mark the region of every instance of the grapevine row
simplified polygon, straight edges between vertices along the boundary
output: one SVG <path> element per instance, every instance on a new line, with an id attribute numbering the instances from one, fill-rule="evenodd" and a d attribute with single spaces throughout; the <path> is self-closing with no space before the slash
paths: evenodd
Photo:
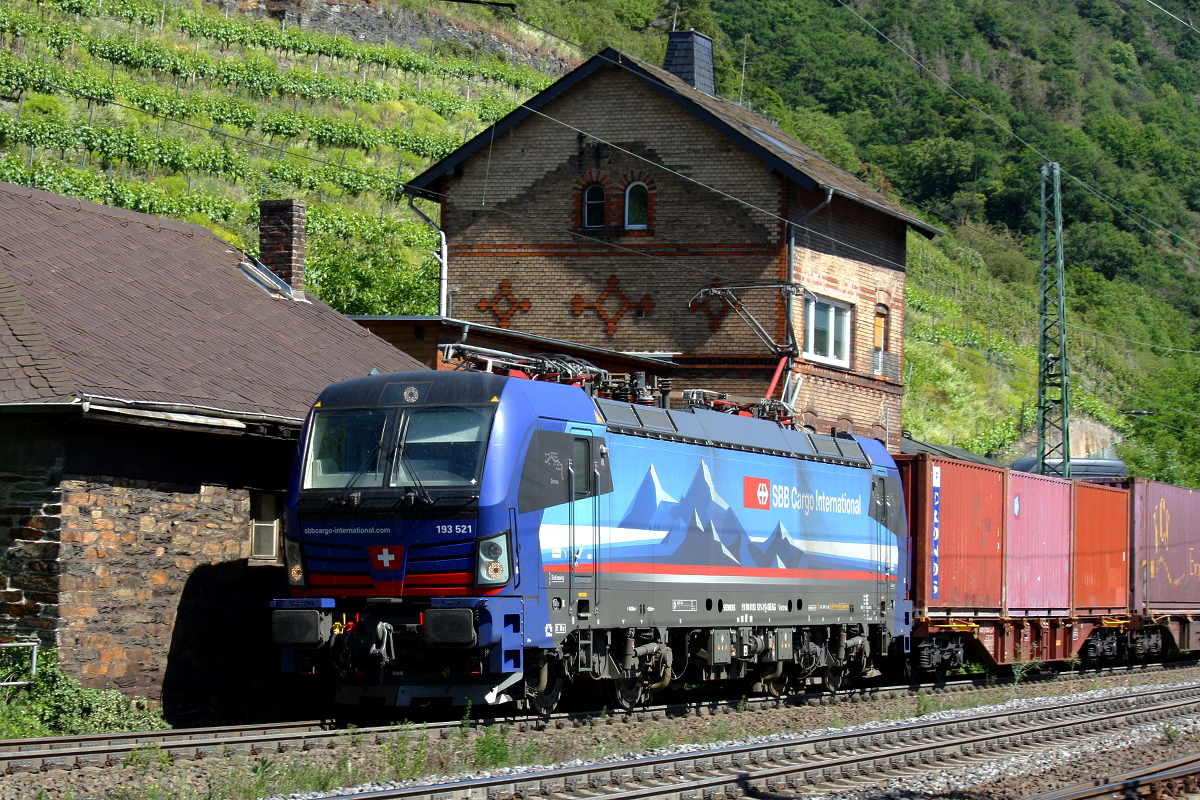
<path id="1" fill-rule="evenodd" d="M 201 121 L 206 118 L 217 124 L 228 124 L 248 132 L 256 129 L 270 137 L 296 138 L 304 137 L 318 146 L 362 149 L 367 152 L 386 144 L 434 161 L 443 158 L 462 144 L 462 139 L 455 135 L 411 130 L 396 126 L 382 129 L 366 124 L 290 111 L 260 111 L 251 105 L 226 96 L 206 97 L 193 94 L 180 94 L 127 81 L 118 82 L 64 69 L 55 65 L 30 64 L 6 54 L 0 54 L 0 91 L 13 95 L 24 89 L 42 92 L 54 90 L 106 102 L 123 98 L 127 103 L 148 113 L 175 119 Z"/>
<path id="2" fill-rule="evenodd" d="M 0 115 L 0 147 L 20 145 L 63 152 L 84 150 L 103 161 L 121 162 L 136 168 L 156 167 L 179 173 L 204 173 L 229 179 L 252 182 L 268 178 L 308 191 L 316 191 L 329 183 L 355 196 L 369 190 L 387 198 L 397 191 L 397 177 L 386 171 L 341 168 L 333 165 L 304 165 L 285 160 L 274 160 L 261 171 L 246 156 L 228 144 L 191 146 L 176 139 L 151 137 L 126 129 L 85 125 L 75 126 L 53 119 L 16 120 Z"/>
<path id="3" fill-rule="evenodd" d="M 105 38 L 92 36 L 71 25 L 49 22 L 17 10 L 0 8 L 0 32 L 18 37 L 39 38 L 60 56 L 73 44 L 83 47 L 91 56 L 134 70 L 149 70 L 174 76 L 178 80 L 204 80 L 234 89 L 241 88 L 259 96 L 297 97 L 310 101 L 338 99 L 344 102 L 361 101 L 374 104 L 382 101 L 411 99 L 447 118 L 461 111 L 471 111 L 482 121 L 495 121 L 510 111 L 513 104 L 492 95 L 481 96 L 469 101 L 453 93 L 431 89 L 417 90 L 406 84 L 391 85 L 373 81 L 339 78 L 295 68 L 282 72 L 275 63 L 265 58 L 229 58 L 214 60 L 204 53 L 180 51 L 158 41 L 137 41 L 133 36 L 121 35 Z"/>
<path id="4" fill-rule="evenodd" d="M 215 221 L 237 226 L 257 224 L 258 205 L 240 204 L 227 197 L 198 190 L 183 196 L 174 195 L 161 188 L 135 180 L 127 180 L 59 163 L 47 163 L 36 160 L 30 165 L 14 154 L 0 158 L 0 180 L 90 201 L 163 217 L 181 219 L 193 214 L 201 214 Z M 309 209 L 306 224 L 306 235 L 315 239 L 355 240 L 374 245 L 387 243 L 427 250 L 437 245 L 436 235 L 426 225 L 410 220 L 390 220 L 329 206 L 314 206 Z"/>
<path id="5" fill-rule="evenodd" d="M 335 58 L 359 63 L 447 77 L 468 78 L 476 76 L 520 89 L 537 91 L 546 87 L 552 80 L 529 69 L 493 60 L 478 63 L 458 58 L 435 58 L 389 44 L 379 45 L 359 44 L 342 35 L 333 35 L 278 26 L 263 20 L 229 19 L 204 11 L 184 11 L 175 19 L 178 29 L 193 38 L 204 38 L 225 46 L 243 45 L 274 49 L 281 52 Z M 64 11 L 86 17 L 107 16 L 148 26 L 156 24 L 166 15 L 163 3 L 149 0 L 50 0 L 48 4 Z"/>

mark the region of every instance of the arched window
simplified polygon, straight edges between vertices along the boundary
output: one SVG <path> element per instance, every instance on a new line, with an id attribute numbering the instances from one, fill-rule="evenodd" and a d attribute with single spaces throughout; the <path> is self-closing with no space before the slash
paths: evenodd
<path id="1" fill-rule="evenodd" d="M 583 198 L 583 228 L 605 228 L 605 211 L 606 201 L 604 187 L 597 183 L 593 183 L 585 188 Z"/>
<path id="2" fill-rule="evenodd" d="M 625 197 L 625 229 L 647 229 L 649 214 L 649 191 L 647 185 L 639 182 L 627 186 Z"/>

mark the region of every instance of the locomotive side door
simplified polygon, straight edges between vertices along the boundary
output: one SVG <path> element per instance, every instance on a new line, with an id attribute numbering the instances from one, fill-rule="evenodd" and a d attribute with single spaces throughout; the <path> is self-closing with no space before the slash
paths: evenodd
<path id="1" fill-rule="evenodd" d="M 569 590 L 576 613 L 577 624 L 583 628 L 591 627 L 597 620 L 600 586 L 599 560 L 600 556 L 598 493 L 598 478 L 594 466 L 593 440 L 589 430 L 574 428 L 569 431 L 572 441 L 571 454 L 568 467 L 571 499 L 569 506 Z"/>
<path id="2" fill-rule="evenodd" d="M 871 618 L 880 620 L 886 617 L 890 589 L 889 572 L 890 550 L 889 545 L 893 537 L 887 526 L 889 498 L 887 492 L 886 472 L 875 466 L 871 477 L 872 507 L 875 511 L 869 523 L 872 529 L 871 548 L 872 567 L 875 577 L 874 595 L 871 606 L 878 613 L 870 614 Z"/>

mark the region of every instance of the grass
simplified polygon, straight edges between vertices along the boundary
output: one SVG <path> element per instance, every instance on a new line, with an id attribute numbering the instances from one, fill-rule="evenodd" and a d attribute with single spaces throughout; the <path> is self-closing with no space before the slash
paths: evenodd
<path id="1" fill-rule="evenodd" d="M 574 736 L 558 736 L 546 731 L 517 732 L 504 726 L 461 729 L 448 737 L 430 740 L 425 727 L 405 723 L 379 746 L 350 731 L 335 750 L 253 756 L 236 752 L 210 761 L 207 778 L 186 778 L 166 766 L 150 747 L 136 760 L 137 778 L 115 798 L 119 800 L 237 800 L 294 793 L 319 792 L 367 782 L 408 780 L 428 775 L 447 775 L 521 765 L 551 765 L 585 756 L 597 759 L 612 755 L 668 747 L 684 740 L 693 743 L 719 742 L 779 733 L 783 728 L 799 734 L 817 727 L 832 727 L 898 718 L 908 718 L 942 711 L 970 709 L 1007 700 L 1011 691 L 1006 686 L 967 695 L 927 693 L 879 706 L 871 704 L 839 706 L 825 713 L 826 722 L 817 721 L 807 709 L 797 708 L 787 721 L 772 713 L 735 712 L 699 719 L 679 730 L 660 721 L 628 725 L 597 724 L 578 729 Z M 1050 697 L 1084 690 L 1076 684 L 1038 683 L 1019 686 L 1022 695 Z M 1105 685 L 1129 685 L 1139 682 L 1132 678 L 1102 680 Z M 1164 727 L 1162 737 L 1167 741 L 1172 732 Z"/>
<path id="2" fill-rule="evenodd" d="M 165 729 L 169 727 L 156 705 L 144 699 L 131 699 L 114 689 L 86 689 L 57 666 L 55 650 L 41 650 L 38 655 L 38 670 L 26 686 L 0 687 L 0 738 L 23 738 L 110 732 Z M 29 678 L 28 662 L 29 654 L 25 649 L 7 648 L 0 651 L 0 674 L 6 675 L 6 680 L 24 680 Z"/>

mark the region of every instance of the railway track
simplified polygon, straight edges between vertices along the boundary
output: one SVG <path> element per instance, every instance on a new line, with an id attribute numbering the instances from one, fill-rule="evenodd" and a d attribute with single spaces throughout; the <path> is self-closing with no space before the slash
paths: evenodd
<path id="1" fill-rule="evenodd" d="M 1030 796 L 1023 800 L 1091 800 L 1095 798 L 1126 798 L 1138 796 L 1165 797 L 1179 797 L 1200 793 L 1200 754 L 1193 754 L 1185 757 L 1148 766 L 1115 776 L 1106 776 L 1087 783 Z"/>
<path id="2" fill-rule="evenodd" d="M 325 719 L 264 725 L 228 726 L 51 738 L 0 740 L 0 773 L 37 772 L 88 767 L 109 767 L 123 764 L 133 753 L 153 751 L 155 755 L 176 762 L 217 757 L 236 752 L 262 755 L 386 741 L 414 725 L 399 726 L 343 727 Z M 599 724 L 654 721 L 671 717 L 712 716 L 768 708 L 848 702 L 870 702 L 876 699 L 915 694 L 915 687 L 892 686 L 857 689 L 832 695 L 825 693 L 800 694 L 777 698 L 705 699 L 619 711 L 601 710 L 556 713 L 550 716 L 509 716 L 471 720 L 441 720 L 416 723 L 430 737 L 446 739 L 466 726 L 473 729 L 499 725 L 518 731 L 571 728 Z M 966 679 L 924 688 L 947 693 L 992 688 L 996 685 L 983 679 Z M 1117 675 L 1127 671 L 1156 672 L 1164 670 L 1162 664 L 1143 667 L 1111 667 L 1102 672 L 1082 674 L 1082 678 Z M 1185 668 L 1198 666 L 1198 662 L 1182 662 L 1175 666 Z"/>
<path id="3" fill-rule="evenodd" d="M 430 797 L 440 800 L 474 800 L 478 798 L 593 797 L 601 793 L 605 798 L 687 800 L 726 797 L 829 793 L 847 788 L 847 782 L 894 777 L 924 769 L 939 769 L 1024 748 L 1034 748 L 1100 734 L 1121 727 L 1200 713 L 1200 686 L 1138 692 L 1106 699 L 991 712 L 946 720 L 933 720 L 815 736 L 777 739 L 769 742 L 696 750 L 672 755 L 419 786 L 363 791 L 329 797 L 391 800 Z"/>

